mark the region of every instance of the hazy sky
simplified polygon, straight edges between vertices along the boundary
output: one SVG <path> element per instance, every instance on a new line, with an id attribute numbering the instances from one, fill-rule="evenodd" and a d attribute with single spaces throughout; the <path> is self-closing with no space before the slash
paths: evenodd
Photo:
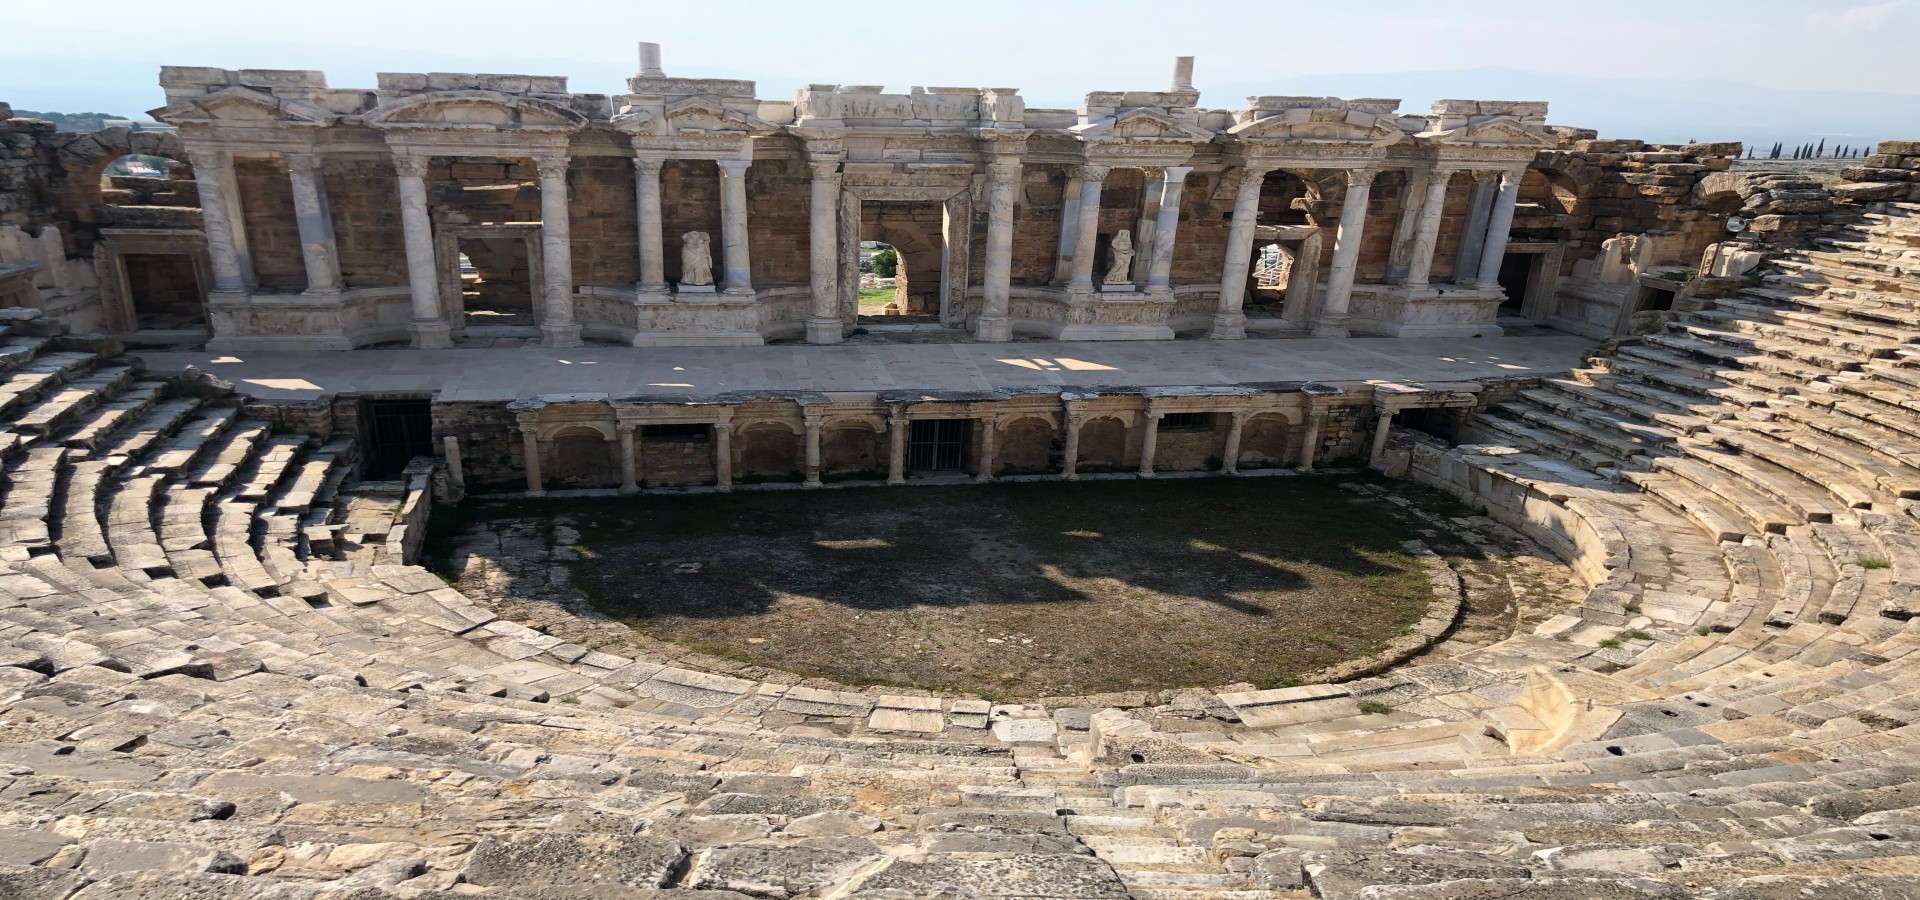
<path id="1" fill-rule="evenodd" d="M 1020 87 L 1032 106 L 1074 106 L 1088 89 L 1163 88 L 1174 55 L 1197 55 L 1199 88 L 1318 74 L 1500 68 L 1579 76 L 1685 76 L 1801 90 L 1857 90 L 1920 94 L 1920 0 L 1613 0 L 1603 3 L 1411 0 L 1171 0 L 887 2 L 502 0 L 432 3 L 409 0 L 239 0 L 36 2 L 7 3 L 7 52 L 0 55 L 0 99 L 21 107 L 137 113 L 159 105 L 155 68 L 163 63 L 241 68 L 324 69 L 334 87 L 373 87 L 375 71 L 479 71 L 569 75 L 573 91 L 616 93 L 635 66 L 635 41 L 662 42 L 669 75 L 757 77 L 762 97 L 786 97 L 803 82 Z M 1231 106 L 1236 97 L 1213 95 L 1206 105 Z"/>

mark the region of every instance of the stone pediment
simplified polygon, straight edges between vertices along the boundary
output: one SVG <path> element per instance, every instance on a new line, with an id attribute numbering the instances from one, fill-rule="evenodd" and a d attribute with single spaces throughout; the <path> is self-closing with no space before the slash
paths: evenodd
<path id="1" fill-rule="evenodd" d="M 1394 117 L 1360 109 L 1319 107 L 1301 107 L 1241 123 L 1229 129 L 1228 134 L 1239 141 L 1277 141 L 1311 143 L 1361 145 L 1375 147 L 1385 147 L 1405 139 L 1406 135 Z"/>
<path id="2" fill-rule="evenodd" d="M 365 123 L 376 128 L 387 129 L 464 131 L 468 130 L 556 132 L 577 130 L 588 122 L 580 113 L 551 102 L 490 91 L 468 90 L 424 93 L 378 108 L 364 116 Z"/>
<path id="3" fill-rule="evenodd" d="M 752 117 L 698 97 L 690 97 L 668 105 L 665 110 L 665 121 L 669 134 L 677 136 L 725 136 L 747 135 L 771 131 L 772 127 Z"/>
<path id="4" fill-rule="evenodd" d="M 285 100 L 247 87 L 230 87 L 150 112 L 156 120 L 176 125 L 188 123 L 249 126 L 282 125 L 322 126 L 330 123 L 334 117 L 324 110 L 303 101 Z"/>
<path id="5" fill-rule="evenodd" d="M 1465 125 L 1450 129 L 1424 132 L 1417 136 L 1434 143 L 1494 148 L 1506 147 L 1517 148 L 1551 148 L 1558 144 L 1552 135 L 1538 129 L 1529 127 L 1515 118 L 1507 116 L 1496 116 L 1471 121 Z"/>
<path id="6" fill-rule="evenodd" d="M 1144 108 L 1123 111 L 1111 118 L 1071 128 L 1071 132 L 1086 141 L 1125 141 L 1190 143 L 1202 143 L 1212 139 L 1212 132 L 1179 123 L 1161 113 Z"/>

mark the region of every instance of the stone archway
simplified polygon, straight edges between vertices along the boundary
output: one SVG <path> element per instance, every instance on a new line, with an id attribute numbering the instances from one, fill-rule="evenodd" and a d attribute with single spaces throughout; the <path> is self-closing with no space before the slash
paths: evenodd
<path id="1" fill-rule="evenodd" d="M 602 429 L 591 425 L 582 424 L 559 427 L 544 442 L 546 459 L 543 470 L 548 481 L 566 487 L 609 487 L 619 484 L 619 467 L 615 442 L 608 440 Z"/>
<path id="2" fill-rule="evenodd" d="M 862 204 L 861 240 L 883 241 L 895 250 L 899 258 L 895 278 L 895 303 L 899 315 L 932 316 L 940 312 L 944 279 L 941 266 L 943 258 L 943 204 L 928 202 L 874 202 Z"/>
<path id="3" fill-rule="evenodd" d="M 1289 464 L 1291 451 L 1292 423 L 1285 417 L 1276 413 L 1263 413 L 1252 416 L 1244 423 L 1239 452 L 1238 469 L 1280 468 Z"/>
<path id="4" fill-rule="evenodd" d="M 758 481 L 792 481 L 801 479 L 801 436 L 790 426 L 781 422 L 763 422 L 751 424 L 737 430 L 738 440 L 736 471 L 736 480 L 749 482 Z"/>
<path id="5" fill-rule="evenodd" d="M 1108 471 L 1123 471 L 1126 467 L 1127 447 L 1129 430 L 1125 423 L 1116 417 L 1103 416 L 1089 419 L 1081 425 L 1081 429 L 1078 449 L 1079 453 L 1077 471 L 1090 473 Z"/>
<path id="6" fill-rule="evenodd" d="M 1058 444 L 1060 434 L 1052 421 L 1036 417 L 1024 417 L 1008 423 L 1001 428 L 996 455 L 998 462 L 996 474 L 1035 474 L 1051 472 L 1058 468 L 1059 453 Z"/>
<path id="7" fill-rule="evenodd" d="M 887 470 L 887 448 L 884 441 L 884 431 L 872 424 L 865 421 L 826 423 L 821 436 L 821 472 L 823 477 L 884 478 Z"/>

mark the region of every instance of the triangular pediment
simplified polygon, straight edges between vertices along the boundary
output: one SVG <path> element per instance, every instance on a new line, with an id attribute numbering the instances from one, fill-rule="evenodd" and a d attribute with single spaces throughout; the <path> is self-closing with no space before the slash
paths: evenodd
<path id="1" fill-rule="evenodd" d="M 325 125 L 333 118 L 329 113 L 303 101 L 284 100 L 246 87 L 228 87 L 199 97 L 149 112 L 156 120 L 173 124 L 191 123 L 237 125 L 267 125 L 272 124 Z"/>
<path id="2" fill-rule="evenodd" d="M 1472 120 L 1462 126 L 1442 131 L 1423 132 L 1419 137 L 1436 143 L 1493 147 L 1543 148 L 1557 146 L 1557 140 L 1551 135 L 1538 129 L 1529 127 L 1515 118 L 1506 115 Z"/>
<path id="3" fill-rule="evenodd" d="M 587 122 L 580 113 L 551 102 L 490 91 L 445 91 L 417 95 L 378 108 L 363 118 L 368 125 L 385 129 L 419 129 L 561 131 L 576 130 Z"/>
<path id="4" fill-rule="evenodd" d="M 1395 118 L 1359 109 L 1303 108 L 1291 109 L 1236 125 L 1227 133 L 1239 140 L 1358 144 L 1378 147 L 1394 144 L 1407 137 Z"/>
<path id="5" fill-rule="evenodd" d="M 1210 140 L 1213 136 L 1211 132 L 1180 123 L 1155 110 L 1144 108 L 1136 108 L 1119 112 L 1114 117 L 1074 127 L 1070 130 L 1084 140 L 1101 141 L 1133 141 L 1195 143 Z"/>
<path id="6" fill-rule="evenodd" d="M 668 105 L 664 112 L 669 134 L 681 136 L 732 134 L 748 134 L 770 130 L 772 128 L 747 115 L 700 97 L 688 97 Z"/>

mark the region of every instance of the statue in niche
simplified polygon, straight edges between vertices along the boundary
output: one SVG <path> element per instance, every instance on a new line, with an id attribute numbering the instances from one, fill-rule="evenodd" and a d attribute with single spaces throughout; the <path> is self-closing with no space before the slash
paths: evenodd
<path id="1" fill-rule="evenodd" d="M 690 231 L 683 235 L 680 284 L 687 286 L 711 286 L 713 282 L 713 270 L 709 234 L 699 231 Z"/>
<path id="2" fill-rule="evenodd" d="M 1131 284 L 1130 271 L 1132 262 L 1135 256 L 1130 230 L 1121 228 L 1113 237 L 1109 246 L 1111 265 L 1104 277 L 1103 283 L 1109 285 Z"/>

